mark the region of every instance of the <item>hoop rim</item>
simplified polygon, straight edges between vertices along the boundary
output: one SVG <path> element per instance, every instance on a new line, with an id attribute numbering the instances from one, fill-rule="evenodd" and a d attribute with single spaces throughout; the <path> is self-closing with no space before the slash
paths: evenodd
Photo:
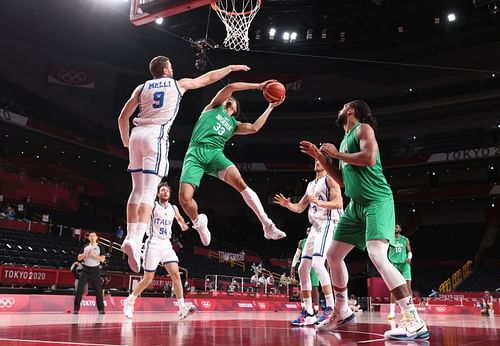
<path id="1" fill-rule="evenodd" d="M 249 15 L 255 12 L 259 9 L 262 2 L 262 0 L 257 0 L 256 5 L 254 8 L 248 11 L 242 12 L 237 12 L 224 10 L 220 8 L 217 4 L 217 0 L 210 3 L 211 8 L 215 11 L 217 11 L 223 14 L 228 16 L 232 16 Z"/>

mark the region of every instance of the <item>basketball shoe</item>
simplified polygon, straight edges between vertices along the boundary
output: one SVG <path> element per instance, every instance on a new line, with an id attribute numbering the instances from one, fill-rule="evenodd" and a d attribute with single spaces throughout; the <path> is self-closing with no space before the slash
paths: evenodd
<path id="1" fill-rule="evenodd" d="M 333 317 L 329 319 L 324 321 L 316 326 L 317 331 L 330 331 L 334 330 L 343 325 L 351 323 L 355 321 L 355 316 L 354 312 L 349 308 L 346 312 L 342 313 L 334 313 Z"/>
<path id="2" fill-rule="evenodd" d="M 299 315 L 295 320 L 291 321 L 291 324 L 295 326 L 301 326 L 314 325 L 316 321 L 316 315 L 307 313 L 306 309 L 303 309 Z"/>
<path id="3" fill-rule="evenodd" d="M 184 319 L 188 316 L 193 313 L 197 310 L 195 306 L 193 305 L 187 305 L 187 304 L 178 312 L 179 318 L 180 320 Z"/>
<path id="4" fill-rule="evenodd" d="M 430 335 L 426 326 L 424 322 L 420 318 L 418 321 L 409 313 L 405 313 L 402 321 L 397 328 L 389 330 L 384 333 L 384 339 L 390 339 L 403 341 L 418 340 L 428 340 Z"/>
<path id="5" fill-rule="evenodd" d="M 124 300 L 124 305 L 123 310 L 124 314 L 127 318 L 132 319 L 134 310 L 134 306 L 135 302 L 131 302 L 130 296 Z"/>
<path id="6" fill-rule="evenodd" d="M 317 319 L 316 324 L 319 324 L 324 322 L 325 321 L 329 321 L 333 316 L 334 315 L 332 307 L 325 307 L 327 308 L 323 309 L 323 314 Z"/>
<path id="7" fill-rule="evenodd" d="M 141 263 L 140 255 L 140 251 L 137 250 L 138 246 L 135 242 L 133 238 L 126 238 L 124 242 L 122 243 L 121 248 L 122 252 L 123 252 L 127 255 L 128 259 L 128 264 L 130 268 L 133 272 L 137 273 L 140 271 Z"/>
<path id="8" fill-rule="evenodd" d="M 286 233 L 280 230 L 276 227 L 274 223 L 270 223 L 270 224 L 263 226 L 264 234 L 265 238 L 267 239 L 274 240 L 278 240 L 286 237 Z"/>
<path id="9" fill-rule="evenodd" d="M 193 221 L 193 228 L 199 233 L 200 239 L 202 243 L 204 246 L 208 246 L 210 244 L 211 240 L 211 234 L 208 228 L 208 219 L 206 215 L 204 214 L 199 214 L 196 222 Z"/>

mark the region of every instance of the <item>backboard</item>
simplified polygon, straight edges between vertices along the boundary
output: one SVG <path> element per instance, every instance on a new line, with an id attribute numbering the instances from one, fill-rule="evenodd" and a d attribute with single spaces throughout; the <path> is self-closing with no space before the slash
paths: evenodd
<path id="1" fill-rule="evenodd" d="M 207 5 L 214 0 L 131 0 L 130 15 L 130 22 L 137 26 L 143 25 L 154 21 L 158 18 L 171 16 Z"/>

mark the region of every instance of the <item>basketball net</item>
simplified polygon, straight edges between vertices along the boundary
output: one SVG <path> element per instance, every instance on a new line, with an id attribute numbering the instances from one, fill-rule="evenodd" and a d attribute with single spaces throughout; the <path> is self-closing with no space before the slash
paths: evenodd
<path id="1" fill-rule="evenodd" d="M 218 1 L 211 3 L 211 7 L 218 15 L 224 24 L 226 29 L 227 34 L 223 43 L 225 47 L 236 51 L 243 50 L 249 50 L 249 40 L 248 33 L 250 25 L 256 14 L 260 10 L 261 0 L 218 0 Z"/>

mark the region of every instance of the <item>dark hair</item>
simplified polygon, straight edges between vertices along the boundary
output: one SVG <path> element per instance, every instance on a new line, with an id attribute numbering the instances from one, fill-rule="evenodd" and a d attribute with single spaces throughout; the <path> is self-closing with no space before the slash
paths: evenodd
<path id="1" fill-rule="evenodd" d="M 149 64 L 149 70 L 153 77 L 158 78 L 162 77 L 164 74 L 164 68 L 168 67 L 169 58 L 164 56 L 157 56 L 151 60 Z"/>
<path id="2" fill-rule="evenodd" d="M 402 228 L 402 224 L 398 221 L 396 219 L 395 226 L 400 226 L 401 230 Z"/>
<path id="3" fill-rule="evenodd" d="M 355 109 L 357 118 L 361 123 L 365 123 L 370 125 L 374 130 L 376 130 L 378 126 L 377 121 L 373 115 L 372 114 L 370 106 L 364 101 L 362 100 L 355 100 L 350 102 L 349 103 L 350 106 Z"/>

